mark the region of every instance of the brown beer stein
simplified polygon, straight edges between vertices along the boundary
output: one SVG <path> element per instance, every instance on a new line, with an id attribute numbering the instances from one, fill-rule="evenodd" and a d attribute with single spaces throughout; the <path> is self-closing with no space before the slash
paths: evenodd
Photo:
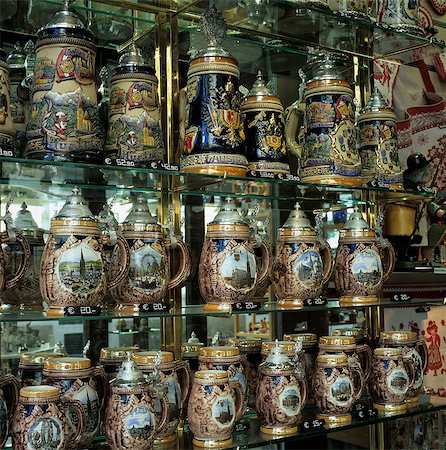
<path id="1" fill-rule="evenodd" d="M 12 375 L 0 375 L 0 449 L 4 449 L 9 432 L 9 427 L 10 421 L 13 416 L 17 402 L 19 387 L 19 381 Z"/>

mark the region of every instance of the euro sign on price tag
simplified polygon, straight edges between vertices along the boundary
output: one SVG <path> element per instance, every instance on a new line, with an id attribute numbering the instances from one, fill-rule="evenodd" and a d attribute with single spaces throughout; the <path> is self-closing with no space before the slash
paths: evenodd
<path id="1" fill-rule="evenodd" d="M 392 294 L 391 299 L 391 301 L 398 302 L 408 302 L 408 301 L 412 300 L 412 298 L 409 294 L 405 293 L 395 293 L 397 294 Z"/>
<path id="2" fill-rule="evenodd" d="M 303 303 L 304 303 L 304 306 L 323 306 L 327 304 L 327 300 L 326 298 L 322 298 L 318 297 L 320 298 L 309 299 L 305 299 Z"/>
<path id="3" fill-rule="evenodd" d="M 101 308 L 99 307 L 85 306 L 68 306 L 70 307 L 65 307 L 64 314 L 64 316 L 69 317 L 73 317 L 80 316 L 78 317 L 87 316 L 100 316 L 101 314 Z"/>
<path id="4" fill-rule="evenodd" d="M 325 424 L 325 420 L 323 419 L 315 419 L 311 420 L 307 420 L 299 424 L 299 429 L 301 433 L 303 433 L 311 431 L 319 430 L 323 428 Z"/>
<path id="5" fill-rule="evenodd" d="M 240 302 L 233 304 L 232 308 L 234 312 L 235 311 L 252 311 L 259 310 L 261 307 L 261 303 L 257 302 Z"/>
<path id="6" fill-rule="evenodd" d="M 144 313 L 157 312 L 164 312 L 169 311 L 170 307 L 169 303 L 165 303 L 159 302 L 160 303 L 146 304 L 148 303 L 140 304 L 139 308 L 140 312 Z"/>

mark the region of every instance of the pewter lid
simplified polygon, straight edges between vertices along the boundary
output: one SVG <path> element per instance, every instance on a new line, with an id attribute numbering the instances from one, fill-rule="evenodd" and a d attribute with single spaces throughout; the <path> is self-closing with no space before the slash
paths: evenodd
<path id="1" fill-rule="evenodd" d="M 111 387 L 134 387 L 148 384 L 147 378 L 145 376 L 142 371 L 138 368 L 136 363 L 132 360 L 132 356 L 130 351 L 125 361 L 123 361 L 115 379 L 110 382 Z"/>
<path id="2" fill-rule="evenodd" d="M 246 223 L 242 217 L 239 213 L 236 207 L 233 199 L 228 197 L 229 198 L 225 198 L 224 202 L 221 207 L 214 219 L 209 225 L 245 225 L 246 227 Z"/>
<path id="3" fill-rule="evenodd" d="M 26 231 L 38 231 L 38 226 L 33 217 L 31 213 L 27 208 L 27 203 L 23 202 L 20 209 L 17 214 L 13 222 L 13 227 L 21 232 Z"/>
<path id="4" fill-rule="evenodd" d="M 296 202 L 295 207 L 291 212 L 288 218 L 284 224 L 281 228 L 283 229 L 298 230 L 314 230 L 304 211 L 302 211 L 298 202 Z"/>
<path id="5" fill-rule="evenodd" d="M 122 54 L 119 59 L 119 66 L 149 66 L 150 64 L 143 55 L 140 48 L 133 42 L 131 45 L 125 48 Z"/>
<path id="6" fill-rule="evenodd" d="M 369 228 L 368 224 L 367 223 L 363 218 L 362 214 L 357 206 L 355 206 L 353 212 L 350 216 L 348 220 L 346 221 L 343 229 L 346 230 L 352 230 L 350 231 L 359 230 L 368 230 Z"/>
<path id="7" fill-rule="evenodd" d="M 264 97 L 265 96 L 273 96 L 275 95 L 272 91 L 267 85 L 263 76 L 261 70 L 259 70 L 256 77 L 256 80 L 248 94 L 248 96 Z"/>
<path id="8" fill-rule="evenodd" d="M 105 204 L 102 210 L 98 213 L 99 227 L 100 231 L 107 232 L 111 230 L 117 230 L 119 225 L 119 224 L 109 204 Z"/>
<path id="9" fill-rule="evenodd" d="M 93 221 L 97 221 L 93 214 L 90 210 L 85 200 L 76 186 L 72 190 L 72 194 L 67 197 L 65 205 L 62 208 L 58 213 L 53 219 L 88 219 Z"/>
<path id="10" fill-rule="evenodd" d="M 125 225 L 144 224 L 157 224 L 157 218 L 152 215 L 149 208 L 146 198 L 142 196 L 138 196 L 134 202 L 131 210 L 122 225 L 125 226 Z"/>
<path id="11" fill-rule="evenodd" d="M 329 54 L 326 54 L 324 59 L 316 71 L 313 77 L 309 82 L 310 83 L 314 81 L 341 80 L 339 81 L 345 80 L 345 76 L 341 75 L 336 66 L 335 63 Z"/>
<path id="12" fill-rule="evenodd" d="M 378 88 L 377 89 L 376 85 L 369 99 L 364 107 L 361 112 L 365 112 L 369 111 L 378 112 L 384 109 L 391 109 L 386 102 Z"/>
<path id="13" fill-rule="evenodd" d="M 187 342 L 182 345 L 182 352 L 185 353 L 197 353 L 198 355 L 199 348 L 204 347 L 204 343 L 200 342 L 195 332 L 192 332 L 190 337 Z"/>
<path id="14" fill-rule="evenodd" d="M 61 28 L 65 29 L 69 29 L 75 31 L 79 31 L 92 37 L 93 35 L 90 30 L 86 28 L 75 11 L 70 5 L 76 0 L 63 0 L 63 8 L 56 13 L 50 22 L 38 30 L 38 35 L 46 31 L 50 31 Z"/>
<path id="15" fill-rule="evenodd" d="M 7 58 L 6 61 L 8 64 L 10 69 L 21 69 L 25 67 L 25 62 L 26 56 L 25 52 L 23 48 L 18 41 L 14 46 L 14 48 Z"/>
<path id="16" fill-rule="evenodd" d="M 271 350 L 269 354 L 261 365 L 262 367 L 266 367 L 269 369 L 274 369 L 274 368 L 286 370 L 290 370 L 295 369 L 295 365 L 284 352 L 276 339 L 274 347 Z"/>

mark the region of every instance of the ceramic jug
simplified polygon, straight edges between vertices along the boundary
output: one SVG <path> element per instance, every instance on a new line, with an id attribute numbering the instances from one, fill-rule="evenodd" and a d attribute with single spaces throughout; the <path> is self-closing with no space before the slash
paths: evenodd
<path id="1" fill-rule="evenodd" d="M 0 449 L 3 449 L 6 443 L 10 429 L 9 425 L 14 413 L 17 403 L 19 387 L 19 381 L 13 375 L 4 375 L 0 373 Z"/>
<path id="2" fill-rule="evenodd" d="M 314 402 L 318 418 L 324 419 L 327 424 L 336 424 L 349 423 L 352 419 L 351 412 L 354 402 L 361 396 L 364 385 L 364 378 L 361 368 L 356 364 L 350 364 L 347 355 L 340 353 L 336 354 L 322 354 L 317 357 L 315 371 L 313 379 L 313 388 Z"/>
<path id="3" fill-rule="evenodd" d="M 412 359 L 403 359 L 403 353 L 401 348 L 376 348 L 374 351 L 370 388 L 375 408 L 382 414 L 387 415 L 391 415 L 403 413 L 407 411 L 406 397 L 408 389 L 412 387 L 415 377 L 415 369 Z"/>
<path id="4" fill-rule="evenodd" d="M 237 90 L 240 74 L 236 60 L 225 50 L 220 45 L 225 36 L 226 24 L 220 12 L 213 6 L 202 17 L 201 28 L 209 43 L 209 47 L 202 51 L 190 61 L 187 77 L 185 123 L 183 150 L 181 165 L 183 170 L 187 172 L 241 176 L 246 174 L 248 166 L 245 149 L 245 137 L 240 114 L 241 93 Z"/>
<path id="5" fill-rule="evenodd" d="M 105 416 L 105 432 L 107 440 L 112 450 L 145 450 L 152 447 L 157 431 L 164 428 L 169 417 L 167 400 L 162 396 L 161 403 L 161 413 L 159 422 L 155 406 L 155 399 L 158 393 L 151 385 L 147 376 L 143 374 L 129 356 L 129 360 L 124 361 L 115 379 L 110 382 L 111 394 Z"/>
<path id="6" fill-rule="evenodd" d="M 376 12 L 377 24 L 384 26 L 389 26 L 393 29 L 399 32 L 408 33 L 424 37 L 425 33 L 422 24 L 420 9 L 420 2 L 417 0 L 413 0 L 410 2 L 406 2 L 403 0 L 390 0 L 392 1 L 378 0 L 376 7 Z"/>
<path id="7" fill-rule="evenodd" d="M 190 253 L 182 239 L 174 236 L 170 228 L 168 237 L 163 234 L 162 227 L 158 222 L 156 217 L 151 215 L 146 198 L 139 196 L 134 202 L 131 211 L 120 227 L 120 236 L 125 239 L 130 249 L 130 267 L 128 276 L 111 290 L 112 295 L 116 302 L 118 310 L 133 311 L 139 311 L 139 305 L 161 302 L 165 297 L 168 291 L 184 283 L 190 273 L 191 267 Z M 171 277 L 168 250 L 178 248 L 180 256 L 178 272 Z M 112 263 L 112 270 L 117 269 Z"/>
<path id="8" fill-rule="evenodd" d="M 244 126 L 246 142 L 246 149 L 248 161 L 248 170 L 257 172 L 261 174 L 264 172 L 286 174 L 290 172 L 286 150 L 286 145 L 284 135 L 284 109 L 280 100 L 265 83 L 261 71 L 259 71 L 255 82 L 252 88 L 244 99 L 241 108 L 242 119 Z"/>
<path id="9" fill-rule="evenodd" d="M 170 352 L 147 351 L 134 353 L 132 356 L 138 367 L 144 374 L 153 376 L 156 368 L 159 374 L 159 381 L 167 387 L 168 413 L 168 418 L 164 426 L 158 426 L 155 435 L 155 443 L 160 444 L 165 444 L 176 440 L 176 433 L 179 421 L 186 404 L 186 399 L 189 393 L 191 378 L 189 370 L 185 362 L 180 360 L 174 360 L 174 355 Z M 159 365 L 157 365 L 157 357 L 159 353 L 161 357 Z"/>
<path id="10" fill-rule="evenodd" d="M 286 110 L 286 138 L 289 149 L 300 156 L 300 173 L 301 181 L 346 186 L 362 186 L 360 157 L 356 147 L 355 112 L 355 106 L 353 102 L 353 92 L 349 83 L 338 71 L 333 60 L 327 55 L 311 80 L 306 83 L 302 102 L 299 100 Z M 302 109 L 305 109 L 304 120 L 304 127 L 299 131 L 298 127 Z M 296 135 L 298 131 L 300 137 L 296 142 Z"/>
<path id="11" fill-rule="evenodd" d="M 47 314 L 54 315 L 63 315 L 65 307 L 76 306 L 97 306 L 103 299 L 107 289 L 112 289 L 122 281 L 128 269 L 127 261 L 129 257 L 126 244 L 123 238 L 118 237 L 116 244 L 119 248 L 121 257 L 119 267 L 114 278 L 108 282 L 106 268 L 106 258 L 104 248 L 104 243 L 108 243 L 109 238 L 100 234 L 98 218 L 94 217 L 78 189 L 74 188 L 63 207 L 51 221 L 49 238 L 46 243 L 42 257 L 40 269 L 40 289 L 42 296 L 49 306 Z"/>
<path id="12" fill-rule="evenodd" d="M 104 149 L 106 157 L 133 161 L 139 165 L 145 165 L 152 161 L 164 161 L 164 147 L 162 133 L 160 125 L 160 108 L 158 98 L 158 81 L 154 70 L 144 58 L 139 48 L 132 44 L 119 59 L 119 64 L 114 70 L 111 82 L 111 93 L 110 97 L 107 139 Z"/>
<path id="13" fill-rule="evenodd" d="M 188 405 L 188 421 L 191 432 L 193 436 L 193 444 L 199 447 L 211 448 L 225 447 L 231 445 L 232 441 L 231 434 L 234 428 L 237 418 L 242 415 L 243 405 L 243 394 L 240 385 L 237 381 L 230 381 L 228 373 L 222 370 L 200 370 L 195 373 Z"/>
<path id="14" fill-rule="evenodd" d="M 99 429 L 105 400 L 107 396 L 107 381 L 104 370 L 100 367 L 92 367 L 90 359 L 86 358 L 68 357 L 62 357 L 47 359 L 44 363 L 43 375 L 44 377 L 44 383 L 59 388 L 61 392 L 61 397 L 62 401 L 69 400 L 78 400 L 82 405 L 85 425 L 78 446 L 84 448 L 89 448 Z"/>
<path id="15" fill-rule="evenodd" d="M 69 448 L 76 448 L 82 436 L 82 432 L 85 427 L 82 403 L 78 400 L 67 400 L 61 401 L 59 388 L 52 386 L 43 385 L 23 387 L 20 391 L 19 399 L 12 425 L 13 450 L 44 449 L 50 449 L 65 450 Z"/>
<path id="16" fill-rule="evenodd" d="M 105 347 L 101 349 L 99 363 L 104 369 L 107 378 L 109 382 L 115 378 L 116 378 L 118 372 L 122 365 L 122 363 L 128 359 L 128 353 L 133 354 L 139 352 L 140 348 L 136 345 L 135 346 L 113 347 Z"/>
<path id="17" fill-rule="evenodd" d="M 258 288 L 270 274 L 270 250 L 265 240 L 261 240 L 260 247 L 263 262 L 262 266 L 258 268 L 253 248 L 258 245 L 257 240 L 253 238 L 249 225 L 243 220 L 237 210 L 233 199 L 227 198 L 213 221 L 208 224 L 204 245 L 201 253 L 198 277 L 200 292 L 206 303 L 204 311 L 231 311 L 233 303 L 250 301 L 255 295 Z"/>
<path id="18" fill-rule="evenodd" d="M 204 343 L 200 342 L 200 341 L 197 337 L 195 332 L 192 332 L 190 337 L 187 342 L 182 345 L 182 360 L 186 362 L 192 374 L 198 370 L 199 364 L 198 360 L 200 348 L 204 347 Z"/>
<path id="19" fill-rule="evenodd" d="M 424 377 L 423 375 L 426 371 L 428 360 L 428 351 L 424 338 L 418 338 L 415 332 L 404 330 L 400 330 L 398 331 L 384 331 L 380 332 L 379 347 L 394 348 L 399 348 L 402 350 L 404 359 L 410 359 L 413 363 L 415 374 L 413 383 L 408 389 L 406 395 L 406 401 L 408 405 L 418 402 L 418 396 L 421 392 L 423 388 Z"/>
<path id="20" fill-rule="evenodd" d="M 0 147 L 4 156 L 13 156 L 16 154 L 15 150 L 16 130 L 11 108 L 11 92 L 9 74 L 9 67 L 6 61 L 6 56 L 4 51 L 0 49 Z"/>
<path id="21" fill-rule="evenodd" d="M 320 238 L 297 202 L 295 208 L 283 226 L 279 229 L 275 255 L 272 266 L 272 277 L 274 289 L 278 300 L 278 306 L 286 308 L 302 307 L 304 300 L 320 296 L 324 285 L 329 279 L 332 273 L 333 259 L 331 248 L 325 240 Z"/>
<path id="22" fill-rule="evenodd" d="M 267 434 L 284 435 L 293 434 L 297 432 L 297 426 L 298 422 L 301 417 L 301 413 L 306 401 L 306 392 L 307 388 L 304 375 L 297 372 L 295 363 L 290 360 L 282 351 L 281 346 L 275 345 L 268 357 L 259 365 L 259 378 L 256 405 L 257 412 L 260 424 L 260 431 Z"/>
<path id="23" fill-rule="evenodd" d="M 367 103 L 361 111 L 357 120 L 359 135 L 359 144 L 362 166 L 362 176 L 364 184 L 373 186 L 384 187 L 395 189 L 402 189 L 403 178 L 403 174 L 398 155 L 398 148 L 395 111 L 389 107 L 376 86 L 370 98 Z"/>
<path id="24" fill-rule="evenodd" d="M 335 287 L 340 296 L 340 302 L 346 304 L 356 304 L 377 302 L 379 293 L 382 287 L 383 282 L 387 280 L 393 271 L 395 259 L 393 248 L 389 241 L 377 235 L 376 231 L 368 227 L 359 210 L 356 206 L 353 212 L 339 234 L 339 242 L 336 254 L 334 269 L 334 277 Z"/>
<path id="25" fill-rule="evenodd" d="M 84 25 L 74 11 L 68 6 L 73 0 L 65 0 L 65 7 L 54 15 L 47 25 L 39 29 L 37 35 L 35 73 L 31 102 L 31 112 L 27 127 L 26 157 L 30 158 L 69 161 L 85 161 L 102 162 L 103 137 L 100 125 L 94 72 L 95 68 L 96 47 L 93 42 L 94 36 Z"/>

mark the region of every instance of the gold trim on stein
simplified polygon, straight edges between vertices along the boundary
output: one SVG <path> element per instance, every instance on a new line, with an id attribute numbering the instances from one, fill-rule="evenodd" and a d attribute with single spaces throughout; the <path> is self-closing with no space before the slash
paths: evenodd
<path id="1" fill-rule="evenodd" d="M 207 153 L 203 153 L 199 154 L 192 154 L 183 158 L 182 163 L 182 170 L 185 172 L 189 172 L 201 174 L 224 175 L 237 177 L 240 176 L 246 176 L 248 169 L 248 163 L 246 156 L 233 154 L 228 155 L 220 153 L 213 154 Z M 219 160 L 219 164 L 209 164 L 205 161 L 210 157 L 208 156 L 212 156 L 214 160 Z"/>
<path id="2" fill-rule="evenodd" d="M 272 435 L 281 436 L 285 436 L 297 433 L 298 429 L 298 427 L 297 426 L 289 428 L 278 427 L 268 428 L 261 426 L 260 427 L 260 431 L 265 434 Z M 301 419 L 299 419 L 300 423 Z"/>
<path id="3" fill-rule="evenodd" d="M 373 403 L 373 407 L 381 414 L 386 416 L 390 416 L 402 414 L 406 412 L 407 411 L 407 407 L 406 400 L 404 403 L 396 405 L 394 404 L 379 404 Z"/>
<path id="4" fill-rule="evenodd" d="M 318 420 L 323 419 L 328 425 L 328 426 L 336 424 L 338 426 L 342 424 L 347 424 L 351 422 L 352 418 L 351 414 L 335 415 L 329 415 L 317 414 L 316 417 Z"/>
<path id="5" fill-rule="evenodd" d="M 289 165 L 286 163 L 270 161 L 257 161 L 249 163 L 248 168 L 249 171 L 255 171 L 270 172 L 280 174 L 290 174 Z"/>

